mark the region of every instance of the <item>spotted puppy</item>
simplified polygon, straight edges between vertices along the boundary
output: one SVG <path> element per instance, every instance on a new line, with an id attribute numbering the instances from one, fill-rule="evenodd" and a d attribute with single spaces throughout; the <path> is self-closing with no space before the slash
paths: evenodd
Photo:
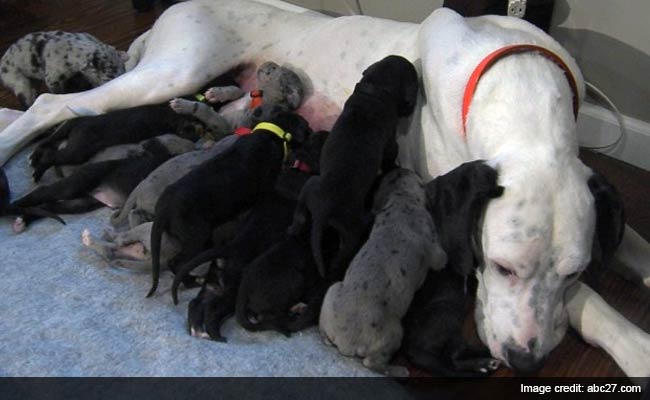
<path id="1" fill-rule="evenodd" d="M 283 111 L 269 122 L 258 124 L 251 134 L 243 136 L 224 153 L 220 154 L 205 162 L 172 185 L 168 186 L 157 201 L 151 237 L 153 272 L 153 284 L 148 296 L 154 293 L 158 285 L 160 244 L 163 232 L 169 234 L 179 241 L 182 250 L 171 262 L 170 268 L 174 270 L 207 248 L 209 244 L 210 232 L 217 226 L 249 208 L 260 198 L 272 190 L 289 148 L 297 150 L 311 133 L 308 122 L 298 115 Z"/>
<path id="2" fill-rule="evenodd" d="M 273 62 L 265 62 L 258 69 L 256 75 L 258 89 L 250 93 L 251 99 L 248 109 L 219 113 L 205 103 L 178 98 L 171 100 L 170 105 L 177 113 L 191 115 L 202 121 L 215 132 L 222 134 L 227 134 L 239 127 L 252 127 L 253 121 L 253 114 L 257 113 L 256 118 L 260 118 L 260 111 L 255 109 L 262 104 L 273 105 L 284 111 L 296 110 L 301 104 L 304 97 L 304 86 L 298 75 L 288 68 L 280 66 Z M 243 91 L 235 86 L 212 87 L 205 92 L 205 97 L 210 103 L 225 102 L 236 99 L 244 95 Z"/>
<path id="3" fill-rule="evenodd" d="M 8 48 L 0 61 L 0 83 L 12 91 L 18 98 L 22 107 L 26 109 L 33 104 L 37 96 L 37 91 L 31 80 L 44 81 L 49 91 L 56 94 L 89 89 L 100 85 L 125 72 L 124 64 L 128 57 L 126 52 L 116 50 L 115 48 L 100 41 L 89 33 L 75 33 L 59 31 L 29 33 Z"/>
<path id="4" fill-rule="evenodd" d="M 340 249 L 331 264 L 335 279 L 340 279 L 359 245 L 365 229 L 364 217 L 366 198 L 380 168 L 387 169 L 393 166 L 398 150 L 395 136 L 399 118 L 410 115 L 414 110 L 418 89 L 418 77 L 414 66 L 403 57 L 391 55 L 373 64 L 363 72 L 363 77 L 346 103 L 325 144 L 321 158 L 321 176 L 311 178 L 301 193 L 293 224 L 290 229 L 292 234 L 299 234 L 306 230 L 311 219 L 311 245 L 321 276 L 325 276 L 326 270 L 321 249 L 324 232 L 329 228 L 334 228 L 340 239 Z"/>
<path id="5" fill-rule="evenodd" d="M 434 224 L 438 233 L 440 244 L 448 256 L 447 267 L 438 272 L 430 271 L 423 285 L 416 293 L 406 315 L 403 320 L 404 328 L 403 352 L 414 365 L 438 376 L 482 376 L 498 368 L 499 362 L 492 358 L 487 347 L 471 347 L 466 344 L 462 332 L 468 295 L 466 282 L 479 263 L 481 253 L 479 235 L 480 220 L 490 200 L 501 196 L 505 189 L 497 184 L 498 175 L 496 170 L 482 161 L 467 162 L 428 183 L 426 189 Z"/>
<path id="6" fill-rule="evenodd" d="M 401 320 L 406 313 L 415 292 L 423 282 L 429 269 L 440 270 L 445 266 L 446 256 L 439 243 L 427 205 L 427 200 L 423 184 L 414 172 L 404 169 L 395 169 L 384 176 L 375 197 L 373 206 L 376 218 L 369 238 L 352 261 L 343 280 L 332 285 L 327 292 L 321 310 L 319 327 L 326 340 L 335 345 L 343 355 L 361 357 L 365 366 L 387 375 L 404 375 L 404 368 L 388 366 L 388 362 L 401 345 L 403 334 Z"/>
<path id="7" fill-rule="evenodd" d="M 55 129 L 53 133 L 37 146 L 30 157 L 31 164 L 34 169 L 33 177 L 36 182 L 52 166 L 83 163 L 99 151 L 107 147 L 127 143 L 135 143 L 167 133 L 174 133 L 186 139 L 193 141 L 199 140 L 204 131 L 204 126 L 193 118 L 179 115 L 172 111 L 166 104 L 158 105 L 141 106 L 128 109 L 119 110 L 96 116 L 80 117 L 63 123 Z"/>

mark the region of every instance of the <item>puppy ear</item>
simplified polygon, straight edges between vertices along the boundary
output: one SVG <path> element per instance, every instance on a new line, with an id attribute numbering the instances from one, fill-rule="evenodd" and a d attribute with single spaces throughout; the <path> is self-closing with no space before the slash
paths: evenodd
<path id="1" fill-rule="evenodd" d="M 473 240 L 479 230 L 478 224 L 490 199 L 498 197 L 502 195 L 504 188 L 498 185 L 498 174 L 496 170 L 488 165 L 483 161 L 475 161 L 464 164 L 444 175 L 438 177 L 426 185 L 426 190 L 431 209 L 433 219 L 443 250 L 447 253 L 448 265 L 459 273 L 465 276 L 469 274 L 478 263 L 479 256 Z"/>
<path id="2" fill-rule="evenodd" d="M 411 115 L 414 111 L 417 100 L 418 93 L 419 87 L 419 80 L 416 72 L 413 68 L 412 74 L 413 72 L 414 78 L 412 79 L 408 79 L 406 84 L 403 87 L 403 98 L 401 103 L 398 109 L 398 114 L 403 117 Z"/>
<path id="3" fill-rule="evenodd" d="M 599 248 L 601 255 L 601 265 L 606 266 L 609 262 L 622 240 L 625 226 L 625 216 L 623 203 L 619 194 L 615 187 L 608 182 L 604 176 L 595 171 L 588 181 L 588 186 L 595 200 L 596 218 L 596 227 L 594 236 L 594 245 Z"/>

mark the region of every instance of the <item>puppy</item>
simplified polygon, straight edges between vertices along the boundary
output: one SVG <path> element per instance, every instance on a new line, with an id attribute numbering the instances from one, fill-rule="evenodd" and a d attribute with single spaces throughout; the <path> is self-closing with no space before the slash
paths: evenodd
<path id="1" fill-rule="evenodd" d="M 309 245 L 308 234 L 298 236 L 288 236 L 251 262 L 245 269 L 237 292 L 236 311 L 236 319 L 241 326 L 250 331 L 275 330 L 287 336 L 317 323 L 320 310 L 327 286 L 326 281 L 320 277 Z"/>
<path id="2" fill-rule="evenodd" d="M 165 135 L 152 139 L 146 140 L 141 144 L 143 151 L 140 155 L 85 164 L 77 169 L 70 175 L 48 185 L 40 186 L 31 192 L 12 203 L 12 206 L 20 208 L 33 207 L 39 207 L 54 213 L 78 213 L 85 212 L 104 205 L 114 208 L 123 204 L 126 198 L 136 185 L 158 166 L 173 156 L 187 152 L 194 148 L 194 143 L 174 135 Z M 23 219 L 15 222 L 14 229 L 18 231 L 23 231 L 28 220 Z"/>
<path id="3" fill-rule="evenodd" d="M 311 133 L 308 122 L 296 114 L 282 112 L 267 123 L 258 124 L 251 134 L 243 136 L 225 152 L 205 162 L 185 176 L 166 188 L 156 204 L 154 221 L 151 238 L 153 271 L 153 284 L 148 296 L 154 293 L 158 285 L 160 242 L 164 231 L 178 240 L 182 250 L 172 261 L 170 266 L 172 270 L 188 261 L 205 249 L 208 244 L 211 230 L 215 227 L 252 206 L 256 200 L 272 190 L 290 145 L 292 149 L 297 149 Z"/>
<path id="4" fill-rule="evenodd" d="M 38 181 L 46 170 L 52 166 L 72 164 L 79 164 L 85 162 L 100 150 L 110 146 L 128 143 L 135 143 L 167 133 L 174 133 L 188 140 L 195 141 L 199 139 L 203 132 L 202 124 L 191 118 L 177 114 L 166 104 L 135 107 L 129 109 L 119 110 L 96 116 L 82 117 L 67 121 L 58 126 L 51 135 L 38 145 L 30 157 L 31 164 L 34 169 L 33 176 L 34 180 Z M 65 142 L 65 147 L 60 146 Z"/>
<path id="5" fill-rule="evenodd" d="M 321 277 L 326 274 L 321 248 L 325 229 L 333 228 L 339 236 L 341 245 L 332 263 L 333 276 L 339 280 L 358 246 L 365 231 L 364 217 L 364 203 L 380 167 L 387 169 L 393 166 L 398 149 L 395 136 L 398 119 L 412 114 L 415 105 L 418 88 L 418 77 L 415 69 L 410 62 L 400 56 L 389 56 L 365 69 L 362 78 L 346 103 L 325 144 L 321 158 L 321 177 L 312 177 L 302 190 L 290 232 L 297 235 L 306 229 L 311 217 L 311 244 Z"/>
<path id="6" fill-rule="evenodd" d="M 258 69 L 256 74 L 257 80 L 257 89 L 250 93 L 251 98 L 249 107 L 243 110 L 238 110 L 220 114 L 205 103 L 176 98 L 170 101 L 170 107 L 180 114 L 192 115 L 204 123 L 215 133 L 225 135 L 240 127 L 253 127 L 253 113 L 260 104 L 277 106 L 280 110 L 289 111 L 296 110 L 300 105 L 304 97 L 304 85 L 296 73 L 273 62 L 265 62 Z M 230 101 L 243 96 L 244 92 L 236 86 L 227 86 L 225 87 L 214 87 L 207 90 L 204 97 L 211 103 Z"/>
<path id="7" fill-rule="evenodd" d="M 466 279 L 479 262 L 480 253 L 479 244 L 479 221 L 489 201 L 503 194 L 503 187 L 497 185 L 498 172 L 481 160 L 463 164 L 445 175 L 438 177 L 426 185 L 427 196 L 431 205 L 431 212 L 441 245 L 448 257 L 447 267 L 441 272 L 429 272 L 424 285 L 417 291 L 404 319 L 404 338 L 402 349 L 407 358 L 416 366 L 440 376 L 479 376 L 495 370 L 499 364 L 497 360 L 492 359 L 487 348 L 471 348 L 466 345 L 462 333 L 467 295 Z"/>
<path id="8" fill-rule="evenodd" d="M 251 261 L 277 243 L 286 239 L 286 231 L 291 222 L 300 190 L 311 175 L 319 173 L 319 157 L 327 132 L 322 131 L 312 134 L 302 148 L 293 153 L 292 167 L 284 169 L 279 176 L 273 191 L 256 202 L 239 228 L 237 234 L 227 246 L 217 247 L 202 253 L 180 268 L 174 280 L 172 295 L 176 304 L 176 293 L 180 283 L 188 272 L 202 263 L 221 257 L 225 265 L 220 269 L 212 268 L 197 297 L 190 302 L 188 312 L 188 322 L 192 336 L 208 337 L 214 340 L 224 340 L 219 331 L 222 321 L 235 311 L 235 302 L 244 270 Z"/>
<path id="9" fill-rule="evenodd" d="M 343 355 L 361 357 L 365 366 L 387 375 L 404 375 L 402 367 L 387 366 L 391 356 L 399 349 L 403 336 L 401 320 L 407 311 L 413 295 L 423 282 L 429 269 L 440 270 L 445 266 L 446 256 L 439 244 L 432 219 L 428 210 L 424 186 L 415 172 L 404 169 L 395 169 L 385 175 L 382 179 L 373 204 L 376 217 L 369 238 L 352 261 L 342 282 L 334 283 L 327 292 L 321 310 L 319 326 L 324 337 L 338 348 Z"/>

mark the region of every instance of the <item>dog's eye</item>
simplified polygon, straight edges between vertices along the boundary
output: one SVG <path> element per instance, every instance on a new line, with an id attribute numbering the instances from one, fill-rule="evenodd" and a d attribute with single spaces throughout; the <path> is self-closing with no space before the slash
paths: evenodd
<path id="1" fill-rule="evenodd" d="M 496 268 L 500 275 L 508 277 L 514 275 L 514 273 L 513 271 L 508 269 L 497 263 L 494 263 L 495 268 Z"/>

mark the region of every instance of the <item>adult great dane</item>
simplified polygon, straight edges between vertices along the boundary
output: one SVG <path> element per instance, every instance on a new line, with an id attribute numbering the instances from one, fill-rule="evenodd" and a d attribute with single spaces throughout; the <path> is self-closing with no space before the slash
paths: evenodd
<path id="1" fill-rule="evenodd" d="M 400 162 L 428 179 L 443 173 L 466 161 L 485 158 L 498 168 L 505 195 L 490 204 L 483 219 L 480 241 L 482 252 L 476 317 L 480 335 L 495 357 L 518 369 L 533 369 L 561 341 L 568 321 L 590 342 L 605 349 L 629 376 L 644 377 L 650 375 L 650 337 L 610 308 L 594 291 L 574 280 L 590 261 L 596 221 L 595 201 L 587 184 L 593 173 L 578 161 L 573 100 L 583 98 L 582 78 L 574 61 L 556 42 L 526 22 L 497 16 L 464 19 L 449 10 L 438 10 L 419 25 L 358 16 L 334 19 L 277 1 L 265 0 L 268 4 L 231 0 L 195 0 L 171 6 L 152 27 L 130 46 L 129 72 L 100 87 L 80 94 L 39 96 L 35 104 L 0 133 L 0 159 L 2 163 L 42 130 L 86 110 L 101 113 L 110 110 L 160 102 L 195 91 L 212 78 L 243 63 L 259 64 L 270 59 L 298 70 L 311 80 L 311 93 L 301 110 L 315 129 L 329 128 L 366 67 L 389 54 L 399 54 L 416 63 L 424 88 L 415 117 L 401 127 Z M 493 50 L 513 44 L 532 44 L 549 49 L 566 64 L 564 71 L 555 61 L 534 52 L 503 57 L 482 75 L 464 116 L 462 108 L 464 90 L 473 71 Z M 630 229 L 626 229 L 617 259 L 650 285 L 650 246 Z M 567 76 L 573 76 L 576 84 L 573 89 Z"/>

